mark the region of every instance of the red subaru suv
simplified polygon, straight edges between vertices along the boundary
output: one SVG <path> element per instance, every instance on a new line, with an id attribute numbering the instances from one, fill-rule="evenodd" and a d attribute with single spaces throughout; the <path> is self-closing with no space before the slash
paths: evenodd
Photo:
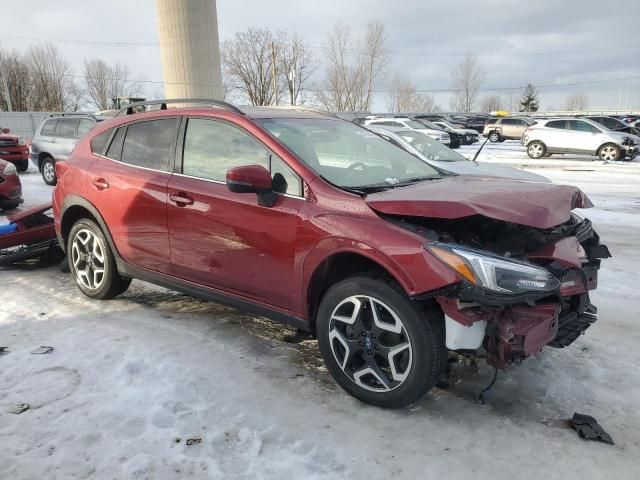
<path id="1" fill-rule="evenodd" d="M 67 162 L 56 164 L 59 181 L 54 193 L 55 224 L 60 243 L 66 249 L 72 275 L 80 290 L 91 298 L 108 299 L 125 291 L 133 277 L 283 321 L 317 335 L 321 353 L 331 374 L 346 391 L 367 403 L 396 408 L 415 402 L 435 384 L 444 371 L 448 350 L 480 350 L 490 364 L 502 369 L 548 346 L 566 347 L 597 319 L 588 292 L 595 288 L 600 259 L 610 256 L 589 222 L 571 211 L 592 206 L 587 197 L 576 187 L 521 181 L 447 175 L 356 124 L 329 115 L 302 110 L 271 108 L 241 108 L 210 100 L 207 106 L 185 106 L 183 99 L 177 108 L 167 108 L 168 101 L 159 101 L 159 110 L 137 113 L 131 108 L 97 126 L 81 140 Z"/>

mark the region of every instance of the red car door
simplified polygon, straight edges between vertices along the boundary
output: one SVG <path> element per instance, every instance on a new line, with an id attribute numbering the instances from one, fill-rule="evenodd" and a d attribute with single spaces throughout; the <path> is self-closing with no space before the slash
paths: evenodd
<path id="1" fill-rule="evenodd" d="M 173 175 L 169 183 L 168 225 L 170 238 L 172 263 L 175 275 L 188 280 L 273 305 L 292 305 L 299 300 L 299 290 L 293 286 L 293 273 L 296 254 L 296 239 L 301 222 L 300 211 L 305 203 L 301 193 L 302 180 L 280 159 L 271 153 L 248 133 L 225 122 L 208 119 L 193 118 L 188 120 L 184 141 L 182 173 Z M 286 184 L 273 207 L 259 206 L 256 194 L 238 194 L 230 192 L 225 185 L 225 173 L 234 166 L 259 164 L 285 178 Z"/>
<path id="2" fill-rule="evenodd" d="M 104 155 L 98 155 L 96 163 L 89 171 L 87 180 L 89 200 L 95 205 L 107 224 L 119 253 L 125 261 L 151 270 L 168 273 L 171 269 L 167 223 L 167 187 L 171 174 L 179 123 L 179 118 L 164 118 L 133 123 L 117 129 Z"/>

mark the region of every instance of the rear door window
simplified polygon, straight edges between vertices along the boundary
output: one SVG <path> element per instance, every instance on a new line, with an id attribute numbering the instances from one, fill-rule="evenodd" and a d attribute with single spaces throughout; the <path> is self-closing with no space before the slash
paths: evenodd
<path id="1" fill-rule="evenodd" d="M 553 121 L 549 121 L 546 125 L 548 128 L 561 129 L 565 129 L 566 124 L 566 120 L 557 120 Z"/>
<path id="2" fill-rule="evenodd" d="M 75 137 L 79 123 L 79 119 L 61 119 L 58 128 L 57 136 L 62 137 Z"/>
<path id="3" fill-rule="evenodd" d="M 128 125 L 121 157 L 122 162 L 132 165 L 156 170 L 169 171 L 169 165 L 174 155 L 179 123 L 178 118 L 162 118 L 164 119 L 151 120 L 139 122 Z"/>
<path id="4" fill-rule="evenodd" d="M 570 130 L 583 132 L 590 133 L 596 131 L 594 127 L 586 122 L 578 120 L 568 120 L 568 129 Z"/>
<path id="5" fill-rule="evenodd" d="M 58 119 L 50 119 L 52 120 L 47 120 L 45 124 L 43 126 L 41 131 L 41 135 L 53 136 L 55 132 L 56 127 L 58 123 Z"/>

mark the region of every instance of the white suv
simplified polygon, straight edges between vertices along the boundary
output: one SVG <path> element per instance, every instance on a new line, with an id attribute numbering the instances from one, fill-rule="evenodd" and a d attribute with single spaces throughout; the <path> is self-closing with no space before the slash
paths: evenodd
<path id="1" fill-rule="evenodd" d="M 522 143 L 526 148 L 530 158 L 537 159 L 557 153 L 571 153 L 595 155 L 606 161 L 622 160 L 627 156 L 633 159 L 637 153 L 638 145 L 630 135 L 614 132 L 590 120 L 570 118 L 556 118 L 542 120 L 527 129 L 522 136 Z"/>
<path id="2" fill-rule="evenodd" d="M 394 117 L 382 117 L 380 118 L 366 119 L 363 125 L 382 126 L 400 128 L 419 131 L 426 134 L 432 138 L 447 146 L 450 145 L 450 135 L 442 130 L 429 129 L 426 125 L 419 121 L 408 118 Z"/>

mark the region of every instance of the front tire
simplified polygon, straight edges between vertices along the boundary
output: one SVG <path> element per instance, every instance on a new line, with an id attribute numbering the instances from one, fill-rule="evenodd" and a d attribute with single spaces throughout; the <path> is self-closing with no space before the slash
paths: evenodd
<path id="1" fill-rule="evenodd" d="M 55 171 L 55 161 L 50 157 L 46 157 L 42 162 L 40 167 L 41 171 L 42 177 L 45 183 L 50 186 L 55 186 L 57 182 L 57 179 Z"/>
<path id="2" fill-rule="evenodd" d="M 122 276 L 118 273 L 114 255 L 104 234 L 96 223 L 88 219 L 81 219 L 74 224 L 69 235 L 67 250 L 67 254 L 70 272 L 80 290 L 88 297 L 102 300 L 112 298 L 127 290 L 131 282 L 130 278 Z"/>
<path id="3" fill-rule="evenodd" d="M 494 131 L 489 134 L 489 141 L 493 143 L 496 143 L 501 141 L 501 137 L 499 133 L 495 131 Z"/>
<path id="4" fill-rule="evenodd" d="M 538 159 L 543 158 L 546 154 L 546 146 L 542 142 L 538 141 L 531 141 L 527 146 L 527 153 L 530 158 L 534 159 Z"/>
<path id="5" fill-rule="evenodd" d="M 320 350 L 329 371 L 342 388 L 353 396 L 366 403 L 387 408 L 402 408 L 418 400 L 435 385 L 445 365 L 446 351 L 444 340 L 444 320 L 440 311 L 409 300 L 400 287 L 393 281 L 361 276 L 346 279 L 332 286 L 323 297 L 319 307 L 316 325 Z"/>
<path id="6" fill-rule="evenodd" d="M 621 156 L 621 152 L 619 147 L 613 143 L 609 143 L 602 146 L 599 151 L 599 157 L 604 161 L 614 161 L 619 160 Z"/>

